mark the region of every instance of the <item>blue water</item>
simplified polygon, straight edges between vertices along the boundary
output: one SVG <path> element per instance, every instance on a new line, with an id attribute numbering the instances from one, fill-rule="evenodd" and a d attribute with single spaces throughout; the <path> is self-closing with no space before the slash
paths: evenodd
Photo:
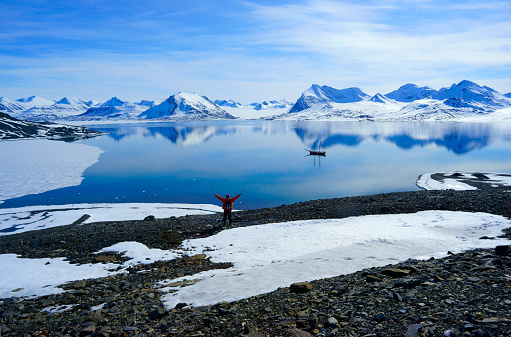
<path id="1" fill-rule="evenodd" d="M 46 204 L 140 202 L 219 203 L 203 180 L 217 193 L 235 195 L 248 188 L 234 205 L 236 209 L 245 209 L 273 206 L 314 199 L 373 194 L 385 192 L 418 190 L 416 179 L 422 173 L 452 171 L 471 171 L 511 173 L 511 124 L 344 122 L 323 122 L 315 121 L 293 122 L 269 121 L 219 121 L 213 122 L 91 125 L 87 127 L 109 134 L 78 142 L 101 148 L 104 152 L 97 163 L 86 170 L 81 185 L 8 200 L 1 204 L 1 208 Z M 307 156 L 307 149 L 320 149 L 327 152 L 325 157 Z"/>

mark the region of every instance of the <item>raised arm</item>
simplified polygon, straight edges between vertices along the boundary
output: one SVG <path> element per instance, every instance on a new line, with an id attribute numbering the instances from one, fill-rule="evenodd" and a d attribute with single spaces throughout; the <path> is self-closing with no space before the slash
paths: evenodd
<path id="1" fill-rule="evenodd" d="M 226 198 L 224 198 L 214 193 L 215 197 L 217 197 L 220 201 L 225 202 L 226 200 Z"/>
<path id="2" fill-rule="evenodd" d="M 231 202 L 233 202 L 242 195 L 243 192 L 241 193 L 236 196 L 232 198 L 231 197 Z"/>

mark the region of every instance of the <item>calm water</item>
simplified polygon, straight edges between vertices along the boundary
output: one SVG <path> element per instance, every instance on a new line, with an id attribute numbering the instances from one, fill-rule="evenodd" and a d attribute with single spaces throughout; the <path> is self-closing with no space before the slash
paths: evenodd
<path id="1" fill-rule="evenodd" d="M 511 124 L 422 123 L 338 122 L 228 121 L 222 122 L 169 123 L 109 125 L 93 125 L 88 127 L 110 134 L 79 142 L 101 148 L 104 152 L 97 163 L 86 170 L 81 185 L 8 200 L 0 208 L 30 205 L 80 203 L 145 202 L 219 203 L 206 185 L 203 179 L 220 195 L 240 193 L 245 187 L 250 186 L 234 206 L 239 209 L 255 208 L 293 203 L 312 199 L 372 194 L 384 192 L 418 190 L 415 184 L 417 177 L 423 173 L 449 171 L 473 171 L 511 173 Z M 305 149 L 318 148 L 327 152 L 325 157 L 307 156 Z"/>

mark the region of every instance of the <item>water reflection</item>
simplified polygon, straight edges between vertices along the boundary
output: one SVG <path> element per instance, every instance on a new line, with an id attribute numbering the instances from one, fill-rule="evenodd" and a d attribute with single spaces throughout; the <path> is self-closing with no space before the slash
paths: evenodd
<path id="1" fill-rule="evenodd" d="M 240 209 L 266 207 L 314 199 L 373 194 L 387 192 L 417 190 L 415 183 L 418 176 L 425 173 L 453 171 L 511 172 L 511 125 L 507 124 L 340 122 L 303 121 L 299 122 L 275 121 L 220 121 L 185 123 L 157 123 L 133 125 L 102 125 L 88 126 L 109 135 L 79 141 L 84 144 L 100 147 L 104 152 L 97 163 L 86 170 L 81 185 L 8 200 L 1 207 L 79 203 L 146 202 L 217 203 L 216 199 L 201 180 L 205 178 L 218 194 L 238 194 L 245 186 L 252 185 L 235 206 Z M 305 149 L 316 149 L 321 145 L 321 151 L 326 151 L 326 157 L 307 156 Z"/>
<path id="2" fill-rule="evenodd" d="M 414 122 L 392 123 L 362 122 L 337 122 L 302 121 L 298 122 L 266 122 L 254 125 L 240 123 L 235 125 L 230 123 L 211 125 L 180 125 L 170 124 L 148 125 L 134 125 L 111 127 L 92 126 L 96 130 L 108 133 L 108 137 L 118 141 L 131 137 L 143 137 L 164 138 L 175 144 L 183 146 L 196 145 L 209 141 L 212 137 L 232 135 L 248 130 L 253 133 L 266 134 L 283 134 L 294 133 L 301 141 L 303 145 L 311 149 L 317 149 L 321 147 L 325 149 L 337 146 L 344 146 L 355 147 L 370 139 L 379 142 L 389 142 L 405 150 L 433 145 L 445 148 L 454 153 L 460 155 L 486 147 L 492 142 L 498 140 L 511 141 L 509 129 L 506 125 L 458 123 L 420 123 Z"/>

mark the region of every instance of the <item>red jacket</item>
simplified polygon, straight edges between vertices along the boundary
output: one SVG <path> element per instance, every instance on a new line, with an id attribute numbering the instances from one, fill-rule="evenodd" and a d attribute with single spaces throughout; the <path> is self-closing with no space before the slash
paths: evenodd
<path id="1" fill-rule="evenodd" d="M 216 194 L 214 194 L 217 198 L 223 202 L 222 209 L 227 210 L 229 211 L 233 209 L 232 205 L 235 200 L 240 197 L 242 193 L 241 193 L 236 196 L 232 198 L 228 198 L 226 197 L 224 198 Z M 231 208 L 229 209 L 227 209 L 227 205 L 229 201 L 231 205 Z"/>

